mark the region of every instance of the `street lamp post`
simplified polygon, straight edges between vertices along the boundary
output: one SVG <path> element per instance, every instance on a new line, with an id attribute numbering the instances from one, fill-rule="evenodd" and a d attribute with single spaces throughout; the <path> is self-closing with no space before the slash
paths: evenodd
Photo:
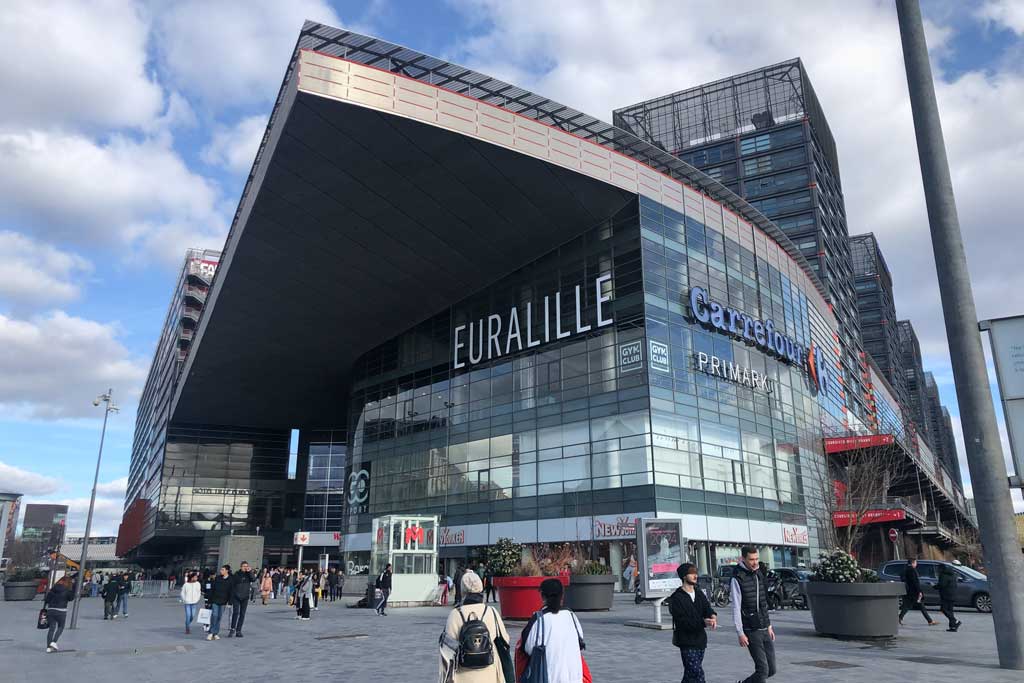
<path id="1" fill-rule="evenodd" d="M 81 598 L 82 583 L 86 569 L 88 548 L 95 503 L 97 486 L 107 422 L 107 418 L 111 412 L 118 412 L 118 408 L 113 404 L 112 389 L 108 389 L 106 393 L 99 396 L 93 402 L 94 406 L 99 406 L 101 402 L 105 404 L 102 430 L 89 508 L 79 563 L 79 570 L 76 577 L 71 620 L 69 628 L 74 630 L 77 625 L 77 619 Z"/>
<path id="2" fill-rule="evenodd" d="M 1020 583 L 1024 567 L 1013 523 L 1013 510 L 975 308 L 935 94 L 919 0 L 897 0 L 896 5 L 933 249 L 967 457 L 991 591 L 994 628 L 1000 667 L 1008 669 L 1024 669 L 1024 588 Z"/>

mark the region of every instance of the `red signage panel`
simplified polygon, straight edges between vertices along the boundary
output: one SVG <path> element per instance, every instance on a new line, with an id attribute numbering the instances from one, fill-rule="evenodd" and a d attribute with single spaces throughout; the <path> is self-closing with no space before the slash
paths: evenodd
<path id="1" fill-rule="evenodd" d="M 826 453 L 835 453 L 860 448 L 891 445 L 895 442 L 892 434 L 881 434 L 879 435 L 873 435 L 827 438 L 824 439 Z"/>
<path id="2" fill-rule="evenodd" d="M 897 521 L 901 521 L 906 519 L 906 514 L 904 510 L 900 509 L 884 509 L 880 510 L 869 510 L 862 515 L 860 522 L 861 525 L 884 522 Z M 833 513 L 834 526 L 839 527 L 852 526 L 856 517 L 856 513 L 852 511 L 840 511 Z"/>

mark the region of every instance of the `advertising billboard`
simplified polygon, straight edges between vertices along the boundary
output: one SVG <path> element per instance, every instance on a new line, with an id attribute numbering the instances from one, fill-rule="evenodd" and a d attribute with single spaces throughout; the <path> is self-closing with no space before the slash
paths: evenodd
<path id="1" fill-rule="evenodd" d="M 679 565 L 687 561 L 687 544 L 683 534 L 682 519 L 650 519 L 646 518 L 641 520 L 637 529 L 637 547 L 640 555 L 639 560 L 642 580 L 641 584 L 644 598 L 666 597 L 682 584 L 676 572 Z"/>
<path id="2" fill-rule="evenodd" d="M 1015 474 L 1019 478 L 1024 477 L 1024 316 L 1017 316 L 981 322 L 980 328 L 988 331 L 997 378 L 997 383 L 1002 402 Z"/>

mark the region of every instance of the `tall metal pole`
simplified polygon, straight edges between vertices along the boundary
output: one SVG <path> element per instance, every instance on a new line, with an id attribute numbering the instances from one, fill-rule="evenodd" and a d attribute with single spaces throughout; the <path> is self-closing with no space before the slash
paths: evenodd
<path id="1" fill-rule="evenodd" d="M 108 389 L 107 393 L 100 398 L 104 403 L 104 417 L 92 491 L 79 564 L 79 570 L 76 577 L 71 619 L 69 628 L 74 630 L 77 626 L 77 619 L 81 597 L 82 582 L 85 574 L 89 541 L 95 501 L 103 447 L 105 436 L 105 430 L 108 416 L 112 409 L 117 410 L 111 406 L 112 398 L 112 389 Z"/>
<path id="2" fill-rule="evenodd" d="M 903 51 L 941 299 L 969 468 L 988 573 L 996 643 L 1001 668 L 1024 669 L 1024 562 L 1016 536 L 1011 498 L 990 389 L 971 286 L 936 101 L 920 7 L 918 0 L 896 0 Z"/>

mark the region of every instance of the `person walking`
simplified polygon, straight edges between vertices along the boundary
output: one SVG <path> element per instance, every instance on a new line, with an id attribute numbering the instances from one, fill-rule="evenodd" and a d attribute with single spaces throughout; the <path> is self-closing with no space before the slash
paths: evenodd
<path id="1" fill-rule="evenodd" d="M 776 663 L 774 642 L 776 638 L 770 619 L 767 601 L 767 588 L 764 575 L 759 569 L 759 559 L 758 550 L 751 546 L 746 546 L 741 549 L 742 557 L 741 563 L 735 568 L 730 587 L 734 626 L 737 632 L 740 646 L 747 648 L 755 667 L 754 672 L 741 683 L 762 683 L 776 674 Z"/>
<path id="2" fill-rule="evenodd" d="M 262 601 L 262 605 L 267 605 L 268 597 L 273 593 L 273 581 L 269 570 L 265 568 L 260 583 L 260 590 Z"/>
<path id="3" fill-rule="evenodd" d="M 460 564 L 457 569 L 454 579 L 455 587 L 455 594 L 454 605 L 457 607 L 462 604 L 462 578 L 467 571 L 465 567 Z"/>
<path id="4" fill-rule="evenodd" d="M 489 565 L 483 565 L 483 574 L 484 596 L 485 604 L 493 601 L 497 602 L 495 594 L 494 575 Z"/>
<path id="5" fill-rule="evenodd" d="M 626 581 L 626 592 L 630 593 L 634 592 L 634 582 L 636 578 L 637 569 L 638 565 L 635 556 L 631 554 L 625 563 L 626 565 L 623 573 L 623 577 Z"/>
<path id="6" fill-rule="evenodd" d="M 255 579 L 254 573 L 247 561 L 242 561 L 239 569 L 231 578 L 231 592 L 230 596 L 231 614 L 228 637 L 244 637 L 242 632 L 247 608 Z"/>
<path id="7" fill-rule="evenodd" d="M 43 606 L 45 610 L 48 624 L 46 653 L 53 652 L 59 650 L 58 643 L 65 626 L 68 603 L 76 598 L 70 577 L 66 576 L 60 579 L 48 592 L 45 597 Z"/>
<path id="8" fill-rule="evenodd" d="M 120 588 L 120 581 L 116 575 L 111 575 L 103 586 L 101 593 L 104 603 L 104 620 L 115 620 L 117 617 L 117 611 L 116 604 Z"/>
<path id="9" fill-rule="evenodd" d="M 899 623 L 903 626 L 903 620 L 910 609 L 917 609 L 921 612 L 929 626 L 937 625 L 928 612 L 923 601 L 923 593 L 917 568 L 917 558 L 910 558 L 903 574 L 903 582 L 905 586 L 905 594 L 899 615 Z"/>
<path id="10" fill-rule="evenodd" d="M 99 573 L 93 573 L 90 579 L 89 589 L 90 597 L 94 598 L 98 596 L 99 590 L 99 583 L 102 577 Z"/>
<path id="11" fill-rule="evenodd" d="M 385 611 L 392 586 L 392 565 L 388 563 L 375 581 L 375 587 L 381 591 L 381 597 L 376 607 L 376 613 L 380 616 L 387 616 Z"/>
<path id="12" fill-rule="evenodd" d="M 120 611 L 123 618 L 128 618 L 128 598 L 132 588 L 132 582 L 129 572 L 124 572 L 118 585 L 117 606 L 114 611 Z"/>
<path id="13" fill-rule="evenodd" d="M 202 597 L 202 587 L 198 579 L 198 574 L 191 572 L 186 575 L 186 581 L 182 586 L 180 593 L 181 602 L 183 603 L 185 612 L 185 634 L 189 636 L 191 623 L 195 620 L 198 612 L 198 604 Z"/>
<path id="14" fill-rule="evenodd" d="M 448 599 L 448 581 L 446 576 L 442 570 L 438 574 L 438 579 L 436 603 L 438 605 L 447 605 Z"/>
<path id="15" fill-rule="evenodd" d="M 326 585 L 326 574 L 318 570 L 314 575 L 314 597 L 313 599 L 314 611 L 319 611 L 319 603 L 323 596 L 324 589 Z"/>
<path id="16" fill-rule="evenodd" d="M 297 618 L 301 620 L 310 620 L 310 609 L 313 598 L 313 578 L 311 572 L 304 571 L 299 573 L 296 585 L 294 591 L 295 603 L 297 610 Z"/>
<path id="17" fill-rule="evenodd" d="M 683 583 L 667 600 L 669 610 L 673 620 L 673 645 L 680 649 L 684 670 L 682 683 L 705 683 L 705 677 L 702 665 L 707 645 L 706 627 L 717 628 L 717 615 L 703 591 L 698 588 L 698 569 L 694 564 L 684 563 L 677 568 L 677 574 Z"/>
<path id="18" fill-rule="evenodd" d="M 485 604 L 482 579 L 474 572 L 466 572 L 463 577 L 463 605 L 454 609 L 449 613 L 440 641 L 439 683 L 505 683 L 505 672 L 496 648 L 496 642 L 500 637 L 507 647 L 509 636 L 501 617 L 496 610 Z M 466 648 L 467 641 L 479 644 L 477 648 Z M 481 631 L 476 621 L 486 629 L 486 639 Z"/>
<path id="19" fill-rule="evenodd" d="M 957 573 L 953 568 L 948 565 L 943 564 L 939 566 L 938 588 L 940 599 L 940 609 L 942 613 L 948 620 L 948 626 L 947 631 L 952 632 L 956 632 L 963 622 L 956 619 L 954 610 L 957 585 Z"/>
<path id="20" fill-rule="evenodd" d="M 218 575 L 209 583 L 210 587 L 207 593 L 207 600 L 210 604 L 211 616 L 207 641 L 220 640 L 219 633 L 224 607 L 231 601 L 233 584 L 230 565 L 223 565 L 219 570 Z"/>
<path id="21" fill-rule="evenodd" d="M 538 646 L 543 646 L 546 666 L 548 683 L 581 683 L 584 675 L 582 652 L 585 648 L 581 626 L 575 614 L 570 610 L 562 607 L 564 588 L 560 579 L 550 578 L 541 582 L 540 591 L 543 602 L 543 608 L 532 616 L 523 631 L 522 638 L 524 652 L 529 657 Z"/>

